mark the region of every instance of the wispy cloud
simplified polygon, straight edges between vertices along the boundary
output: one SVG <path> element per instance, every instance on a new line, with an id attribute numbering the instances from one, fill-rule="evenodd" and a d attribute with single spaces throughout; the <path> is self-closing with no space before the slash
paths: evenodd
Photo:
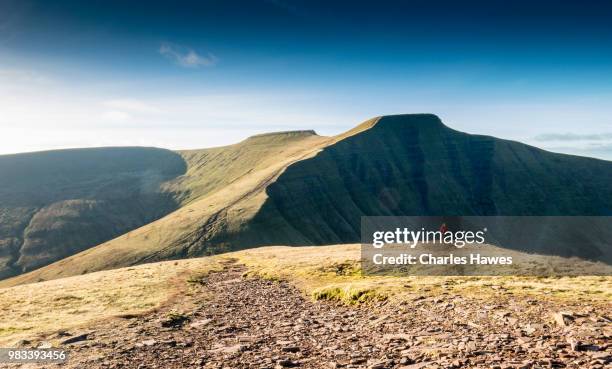
<path id="1" fill-rule="evenodd" d="M 533 137 L 533 144 L 537 145 L 541 142 L 542 148 L 552 151 L 585 156 L 596 157 L 610 160 L 612 157 L 612 132 L 602 132 L 600 133 L 544 133 Z"/>
<path id="2" fill-rule="evenodd" d="M 535 140 L 544 142 L 551 141 L 605 141 L 612 140 L 612 133 L 585 134 L 565 133 L 561 134 L 542 134 L 534 137 Z"/>
<path id="3" fill-rule="evenodd" d="M 213 53 L 206 53 L 206 55 L 201 55 L 192 49 L 184 46 L 168 43 L 162 43 L 159 49 L 159 53 L 165 57 L 175 62 L 177 65 L 188 68 L 210 67 L 217 64 L 218 59 Z"/>
<path id="4" fill-rule="evenodd" d="M 550 151 L 570 154 L 593 157 L 608 160 L 612 160 L 612 144 L 608 143 L 591 143 L 591 144 L 575 147 L 577 146 L 553 146 L 544 148 Z"/>

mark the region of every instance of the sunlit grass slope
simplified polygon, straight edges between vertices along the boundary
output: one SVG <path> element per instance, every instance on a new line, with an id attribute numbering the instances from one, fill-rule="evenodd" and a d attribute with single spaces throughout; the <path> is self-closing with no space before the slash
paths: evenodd
<path id="1" fill-rule="evenodd" d="M 252 273 L 265 278 L 289 280 L 302 288 L 306 293 L 315 298 L 333 298 L 349 303 L 371 298 L 399 298 L 421 293 L 437 294 L 444 291 L 456 291 L 462 294 L 480 294 L 488 292 L 486 287 L 495 286 L 502 286 L 518 294 L 548 295 L 568 299 L 592 299 L 604 301 L 612 299 L 612 277 L 604 276 L 561 277 L 489 276 L 480 277 L 474 276 L 374 276 L 362 275 L 360 263 L 360 244 L 310 247 L 289 247 L 283 246 L 258 248 L 231 254 L 251 269 Z M 572 264 L 576 268 L 587 271 L 592 269 L 601 272 L 603 267 L 609 271 L 608 266 L 581 261 L 575 258 L 569 259 L 555 258 Z M 514 251 L 506 251 L 513 255 L 515 259 L 522 258 L 546 263 L 550 262 L 553 257 L 547 256 L 529 255 Z"/>
<path id="2" fill-rule="evenodd" d="M 0 344 L 12 344 L 16 341 L 28 337 L 33 337 L 41 333 L 58 331 L 64 329 L 83 328 L 89 323 L 116 316 L 144 313 L 183 296 L 188 286 L 186 281 L 194 275 L 201 275 L 219 267 L 214 258 L 202 258 L 171 262 L 163 262 L 89 274 L 10 288 L 0 289 Z"/>
<path id="3" fill-rule="evenodd" d="M 142 313 L 160 306 L 186 310 L 186 296 L 195 277 L 200 277 L 210 271 L 222 268 L 225 261 L 232 260 L 247 266 L 246 277 L 261 277 L 273 280 L 286 280 L 299 287 L 308 298 L 315 300 L 335 300 L 350 304 L 386 300 L 412 299 L 416 296 L 438 296 L 442 293 L 454 293 L 482 298 L 493 298 L 500 288 L 518 298 L 554 299 L 569 302 L 591 302 L 603 305 L 612 299 L 612 277 L 578 277 L 546 278 L 524 277 L 423 277 L 361 276 L 359 245 L 336 245 L 313 247 L 288 247 L 282 246 L 258 248 L 209 257 L 155 263 L 0 289 L 0 344 L 11 344 L 18 340 L 65 329 L 87 329 L 88 324 L 120 315 Z"/>

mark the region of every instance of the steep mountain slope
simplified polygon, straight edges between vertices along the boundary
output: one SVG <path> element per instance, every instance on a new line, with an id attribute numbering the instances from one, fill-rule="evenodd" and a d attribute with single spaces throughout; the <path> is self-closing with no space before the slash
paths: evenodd
<path id="1" fill-rule="evenodd" d="M 148 223 L 177 208 L 176 202 L 170 197 L 158 191 L 159 183 L 181 174 L 185 171 L 185 163 L 179 155 L 167 150 L 151 148 L 103 148 L 91 149 L 64 150 L 0 156 L 0 278 L 28 271 L 78 252 Z"/>
<path id="2" fill-rule="evenodd" d="M 135 229 L 199 198 L 225 188 L 230 183 L 239 181 L 253 171 L 264 170 L 277 164 L 282 156 L 293 152 L 291 146 L 312 148 L 314 142 L 328 139 L 316 135 L 313 131 L 295 131 L 254 136 L 234 145 L 208 149 L 183 151 L 176 154 L 168 150 L 135 148 L 121 149 L 97 149 L 58 151 L 44 153 L 20 154 L 33 157 L 29 162 L 17 155 L 0 157 L 5 163 L 0 169 L 4 179 L 0 223 L 0 249 L 5 257 L 2 279 L 66 257 Z M 154 235 L 145 234 L 142 238 L 126 233 L 119 243 L 135 241 L 135 246 L 146 257 L 150 245 L 161 246 L 167 237 L 181 236 L 189 226 L 183 224 L 182 214 L 187 213 L 193 221 L 201 219 L 187 209 L 173 217 L 178 223 L 161 229 L 159 233 L 153 224 Z M 53 230 L 45 233 L 37 232 L 37 248 L 26 247 L 33 242 L 25 241 L 31 233 L 29 225 L 35 214 Z M 99 270 L 97 263 L 111 267 L 120 262 L 125 253 L 121 251 L 109 258 L 101 256 L 90 268 L 86 262 L 81 271 Z M 166 160 L 154 154 L 158 151 L 171 156 L 176 173 L 166 171 Z M 58 188 L 49 195 L 39 196 L 35 189 L 52 185 Z M 21 265 L 20 261 L 30 254 L 38 258 L 37 264 Z M 216 208 L 203 204 L 204 218 Z M 148 203 L 143 204 L 142 184 L 146 184 Z M 221 206 L 232 198 L 231 193 L 216 202 Z M 39 186 L 34 179 L 29 187 L 19 183 L 37 177 Z M 22 195 L 9 201 L 10 196 L 20 191 Z M 24 207 L 28 200 L 35 204 L 31 209 Z M 245 188 L 251 189 L 250 179 L 246 178 Z"/>
<path id="3" fill-rule="evenodd" d="M 168 215 L 147 225 L 129 232 L 117 238 L 29 273 L 0 282 L 0 285 L 11 285 L 55 278 L 153 261 L 189 257 L 201 254 L 211 254 L 230 250 L 235 246 L 222 242 L 212 245 L 203 251 L 201 244 L 209 244 L 205 241 L 208 236 L 224 232 L 237 232 L 253 218 L 266 198 L 265 188 L 276 179 L 288 165 L 313 155 L 330 142 L 330 138 L 318 136 L 311 133 L 296 134 L 283 132 L 275 134 L 250 138 L 244 142 L 253 148 L 228 147 L 225 149 L 245 151 L 240 158 L 231 161 L 231 165 L 244 166 L 240 159 L 256 161 L 257 170 L 252 170 L 246 175 L 237 176 L 237 180 L 189 203 Z M 214 162 L 206 161 L 205 157 L 211 157 L 209 152 L 203 152 L 191 158 L 193 163 L 205 160 L 208 167 L 215 167 Z M 203 189 L 208 186 L 194 179 L 183 178 L 176 181 L 193 182 L 192 187 Z M 256 157 L 252 156 L 261 149 L 267 154 Z M 195 178 L 199 170 L 194 169 L 190 175 Z M 181 186 L 177 183 L 168 183 L 167 186 Z M 226 172 L 231 173 L 232 169 L 226 167 Z"/>
<path id="4" fill-rule="evenodd" d="M 163 185 L 164 190 L 174 193 L 178 201 L 185 204 L 222 188 L 248 174 L 265 168 L 269 164 L 268 160 L 273 160 L 290 146 L 303 140 L 318 139 L 316 133 L 311 130 L 268 133 L 252 136 L 237 144 L 227 146 L 204 149 L 178 151 L 187 164 L 187 173 Z"/>
<path id="5" fill-rule="evenodd" d="M 181 153 L 190 165 L 186 174 L 161 186 L 186 205 L 161 219 L 96 247 L 5 283 L 16 284 L 159 260 L 189 257 L 257 246 L 278 244 L 305 245 L 358 242 L 360 216 L 368 215 L 612 215 L 612 162 L 551 153 L 515 142 L 458 132 L 446 127 L 435 115 L 419 114 L 375 118 L 342 135 L 326 138 L 303 132 L 254 137 L 240 144 L 224 148 Z M 611 249 L 565 250 L 564 254 L 612 259 Z"/>
<path id="6" fill-rule="evenodd" d="M 486 136 L 470 135 L 449 129 L 434 115 L 385 116 L 371 129 L 345 139 L 325 149 L 313 158 L 291 165 L 266 191 L 269 198 L 252 221 L 263 229 L 272 229 L 260 243 L 300 244 L 299 238 L 307 239 L 306 244 L 355 242 L 360 236 L 360 216 L 368 215 L 612 215 L 612 162 L 551 153 L 527 145 Z M 282 235 L 283 228 L 297 230 L 301 236 L 288 239 Z"/>
<path id="7" fill-rule="evenodd" d="M 0 156 L 0 279 L 32 270 L 97 245 L 155 220 L 198 198 L 220 189 L 266 164 L 266 158 L 274 158 L 294 142 L 318 136 L 312 131 L 297 131 L 255 136 L 234 145 L 207 149 L 175 152 L 153 148 L 111 148 L 64 150 Z"/>

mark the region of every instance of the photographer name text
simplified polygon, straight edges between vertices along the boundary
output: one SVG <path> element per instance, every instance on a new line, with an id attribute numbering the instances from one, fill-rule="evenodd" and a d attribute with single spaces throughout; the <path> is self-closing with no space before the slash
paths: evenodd
<path id="1" fill-rule="evenodd" d="M 474 253 L 464 256 L 458 256 L 451 254 L 444 256 L 435 256 L 431 254 L 423 254 L 417 255 L 407 254 L 403 254 L 392 256 L 387 256 L 379 253 L 373 255 L 372 260 L 375 265 L 512 265 L 512 256 L 484 256 L 480 254 Z"/>

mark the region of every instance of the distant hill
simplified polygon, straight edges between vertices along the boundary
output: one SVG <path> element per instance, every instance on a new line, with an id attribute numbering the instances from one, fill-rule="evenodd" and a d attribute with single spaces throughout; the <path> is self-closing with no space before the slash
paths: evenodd
<path id="1" fill-rule="evenodd" d="M 169 199 L 169 206 L 178 208 L 162 218 L 88 250 L 7 282 L 13 284 L 72 275 L 147 262 L 204 255 L 264 245 L 315 245 L 359 242 L 359 218 L 364 215 L 612 215 L 612 162 L 552 153 L 519 143 L 485 136 L 467 134 L 448 128 L 433 114 L 416 114 L 374 118 L 339 136 L 321 137 L 310 131 L 284 132 L 252 137 L 236 145 L 210 149 L 178 152 L 186 167 L 156 184 L 161 196 Z M 559 254 L 612 261 L 612 251 L 608 248 L 559 250 Z"/>
<path id="2" fill-rule="evenodd" d="M 179 155 L 166 149 L 126 147 L 112 148 L 62 150 L 0 156 L 0 278 L 29 271 L 108 240 L 157 219 L 177 208 L 177 202 L 159 189 L 161 183 L 184 173 L 187 165 Z"/>

